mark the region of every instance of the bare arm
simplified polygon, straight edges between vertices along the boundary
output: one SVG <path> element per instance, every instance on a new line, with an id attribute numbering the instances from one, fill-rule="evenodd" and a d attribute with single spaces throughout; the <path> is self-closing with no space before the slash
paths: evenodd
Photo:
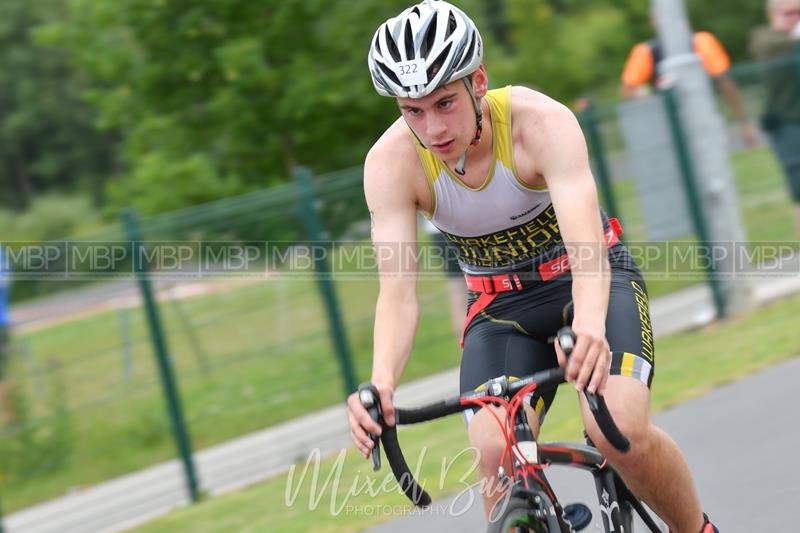
<path id="1" fill-rule="evenodd" d="M 742 131 L 742 135 L 748 147 L 754 147 L 757 143 L 757 135 L 754 127 L 748 119 L 741 94 L 734 80 L 727 74 L 723 74 L 715 79 L 727 104 L 730 108 L 735 118 L 740 124 Z"/>
<path id="2" fill-rule="evenodd" d="M 365 167 L 365 192 L 373 223 L 372 238 L 378 259 L 380 287 L 377 301 L 374 330 L 372 382 L 379 387 L 395 388 L 406 365 L 418 324 L 418 304 L 416 294 L 416 236 L 417 232 L 416 205 L 411 189 L 402 190 L 402 177 L 394 176 L 397 172 L 389 164 L 368 161 Z"/>
<path id="3" fill-rule="evenodd" d="M 610 286 L 610 271 L 596 188 L 589 164 L 588 153 L 581 129 L 573 114 L 563 105 L 552 102 L 543 114 L 542 129 L 538 134 L 540 140 L 537 144 L 538 167 L 547 184 L 560 228 L 571 263 L 574 312 L 573 328 L 578 336 L 578 341 L 567 368 L 568 377 L 575 380 L 579 390 L 587 386 L 590 392 L 603 391 L 607 379 L 610 356 L 605 336 L 605 326 Z"/>
<path id="4" fill-rule="evenodd" d="M 408 360 L 418 325 L 419 312 L 416 294 L 416 198 L 407 176 L 402 175 L 405 167 L 397 164 L 398 157 L 390 157 L 373 148 L 365 164 L 365 194 L 371 217 L 373 244 L 378 261 L 380 285 L 376 308 L 374 328 L 372 382 L 378 390 L 385 420 L 388 425 L 394 425 L 393 394 Z M 367 432 L 379 435 L 382 429 L 369 416 L 355 395 L 348 397 L 348 410 L 352 439 L 364 455 L 368 456 L 371 445 Z"/>

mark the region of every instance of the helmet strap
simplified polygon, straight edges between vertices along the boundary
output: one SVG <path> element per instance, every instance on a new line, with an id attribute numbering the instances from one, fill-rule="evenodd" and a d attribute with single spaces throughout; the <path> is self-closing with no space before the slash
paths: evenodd
<path id="1" fill-rule="evenodd" d="M 422 148 L 427 150 L 428 148 L 422 141 L 410 125 L 409 126 L 406 120 L 407 127 L 410 130 L 417 141 Z M 405 117 L 404 120 L 405 122 Z"/>
<path id="2" fill-rule="evenodd" d="M 467 91 L 472 101 L 476 116 L 476 129 L 473 139 L 470 144 L 470 146 L 477 146 L 480 142 L 482 131 L 482 111 L 480 103 L 476 97 L 474 91 L 472 84 L 472 74 L 463 78 Z M 466 172 L 466 166 L 467 150 L 460 157 L 454 170 L 459 176 L 464 176 Z"/>

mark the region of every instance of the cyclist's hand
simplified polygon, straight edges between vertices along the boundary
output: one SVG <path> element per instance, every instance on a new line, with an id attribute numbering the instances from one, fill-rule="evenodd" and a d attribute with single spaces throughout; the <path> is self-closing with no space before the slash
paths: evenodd
<path id="1" fill-rule="evenodd" d="M 381 433 L 381 426 L 371 418 L 368 412 L 361 403 L 357 392 L 353 392 L 348 398 L 347 403 L 351 437 L 354 443 L 364 456 L 368 458 L 374 445 L 369 435 L 370 433 L 379 436 Z M 392 426 L 395 424 L 394 415 L 394 409 L 392 404 L 393 390 L 389 387 L 384 387 L 380 385 L 376 385 L 380 399 L 384 419 L 387 425 Z"/>
<path id="2" fill-rule="evenodd" d="M 567 381 L 574 381 L 577 390 L 581 391 L 585 389 L 592 393 L 604 394 L 611 361 L 611 353 L 603 331 L 594 331 L 590 328 L 582 329 L 578 326 L 572 326 L 578 339 L 568 361 L 558 342 L 555 343 L 559 365 L 566 370 Z"/>

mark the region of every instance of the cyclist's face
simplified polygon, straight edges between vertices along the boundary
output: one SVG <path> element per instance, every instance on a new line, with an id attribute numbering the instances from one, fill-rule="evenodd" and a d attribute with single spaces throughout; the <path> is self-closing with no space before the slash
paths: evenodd
<path id="1" fill-rule="evenodd" d="M 420 99 L 396 98 L 404 118 L 426 147 L 444 159 L 460 156 L 468 147 L 474 136 L 476 124 L 475 113 L 472 101 L 462 80 L 457 80 Z M 476 74 L 476 95 L 479 99 L 485 93 Z"/>
<path id="2" fill-rule="evenodd" d="M 791 32 L 800 21 L 800 0 L 784 0 L 776 3 L 770 11 L 770 19 L 771 25 L 775 30 L 783 32 Z"/>

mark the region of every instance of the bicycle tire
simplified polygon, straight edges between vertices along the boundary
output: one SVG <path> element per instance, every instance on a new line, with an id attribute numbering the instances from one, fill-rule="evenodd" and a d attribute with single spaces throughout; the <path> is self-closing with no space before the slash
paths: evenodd
<path id="1" fill-rule="evenodd" d="M 522 528 L 522 531 L 528 531 L 532 533 L 552 533 L 548 525 L 540 520 L 530 516 L 531 506 L 529 502 L 521 498 L 514 497 L 509 499 L 501 508 L 500 515 L 496 517 L 491 517 L 487 529 L 487 533 L 506 533 L 512 528 Z"/>

